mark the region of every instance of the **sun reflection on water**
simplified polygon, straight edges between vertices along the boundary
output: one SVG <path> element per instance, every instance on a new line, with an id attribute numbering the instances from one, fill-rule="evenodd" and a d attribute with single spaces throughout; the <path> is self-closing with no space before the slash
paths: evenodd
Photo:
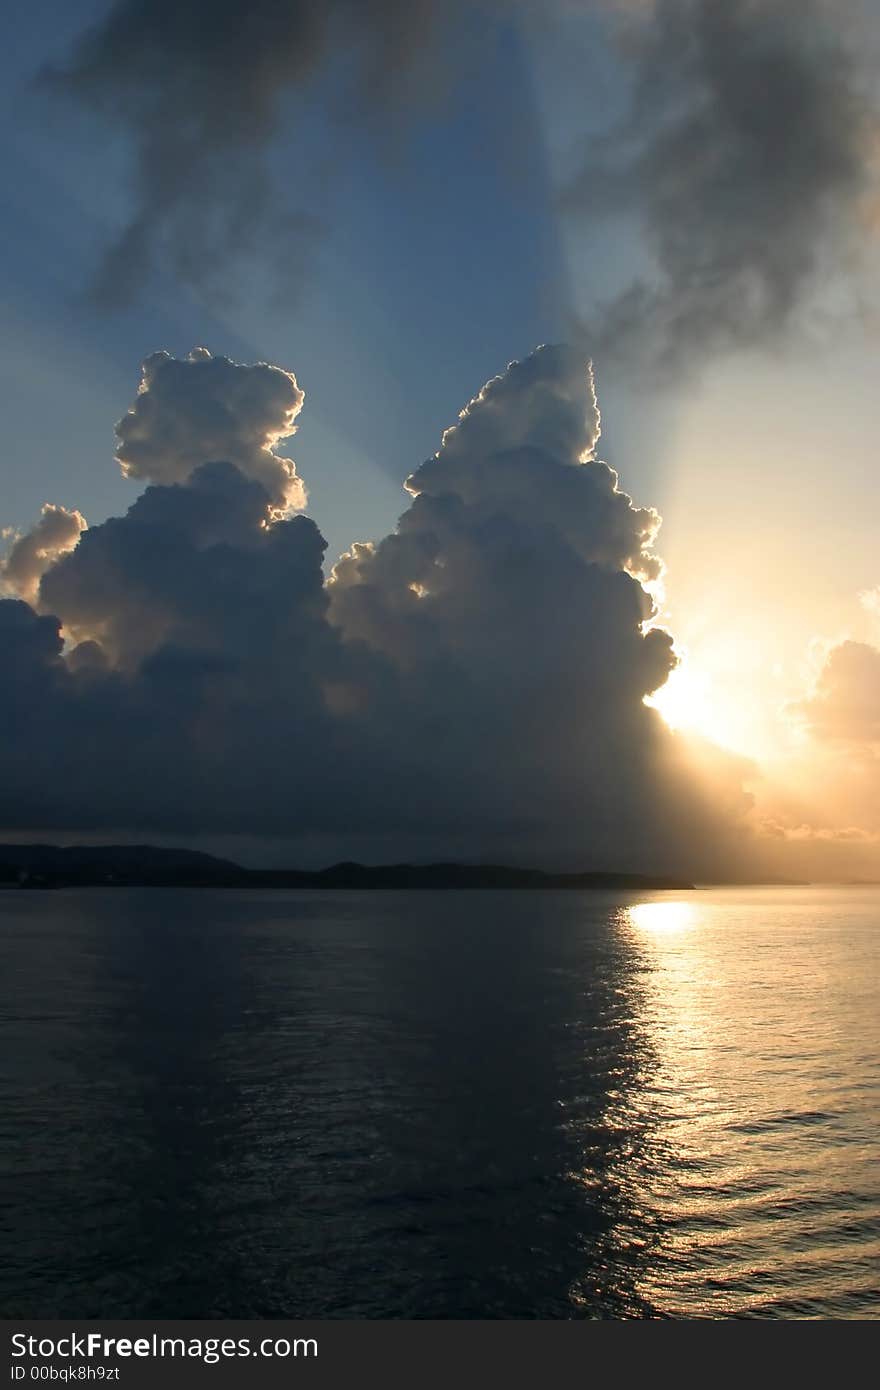
<path id="1" fill-rule="evenodd" d="M 691 929 L 695 924 L 696 916 L 693 906 L 689 903 L 677 900 L 669 901 L 661 901 L 640 902 L 627 908 L 626 913 L 629 924 L 641 932 L 655 934 L 675 933 Z"/>
<path id="2" fill-rule="evenodd" d="M 867 1064 L 866 1038 L 876 1031 L 876 964 L 877 904 L 733 890 L 695 892 L 690 900 L 669 894 L 618 908 L 614 921 L 622 968 L 615 984 L 626 1024 L 618 1036 L 619 1083 L 609 1088 L 601 1123 L 606 1139 L 599 1177 L 605 1201 L 615 1203 L 615 1219 L 600 1255 L 616 1273 L 613 1293 L 628 1316 L 862 1316 L 876 1301 L 875 1273 L 880 1255 L 880 1199 L 876 1179 L 876 1127 L 864 1117 L 878 1114 L 878 1072 Z M 597 1299 L 587 1277 L 570 1293 L 574 1305 L 588 1314 Z M 572 1176 L 587 1191 L 596 1174 L 596 1154 L 585 1148 L 583 1171 Z"/>

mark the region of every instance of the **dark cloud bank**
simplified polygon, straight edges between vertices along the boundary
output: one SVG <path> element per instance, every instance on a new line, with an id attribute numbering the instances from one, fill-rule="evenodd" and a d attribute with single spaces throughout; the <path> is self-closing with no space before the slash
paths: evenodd
<path id="1" fill-rule="evenodd" d="M 743 861 L 738 782 L 722 769 L 728 802 L 684 769 L 677 741 L 642 699 L 662 684 L 674 662 L 670 635 L 647 624 L 654 610 L 645 583 L 658 576 L 656 512 L 634 507 L 608 466 L 594 457 L 600 422 L 590 372 L 578 352 L 546 346 L 487 384 L 406 484 L 411 498 L 395 532 L 377 544 L 356 544 L 324 582 L 324 542 L 314 521 L 291 509 L 305 499 L 294 465 L 276 452 L 303 403 L 294 376 L 271 366 L 244 367 L 199 349 L 182 362 L 160 353 L 146 360 L 139 394 L 117 429 L 122 470 L 149 483 L 125 516 L 84 530 L 76 513 L 47 510 L 34 533 L 15 542 L 5 566 L 6 585 L 29 598 L 0 601 L 0 821 L 5 829 L 128 830 L 155 835 L 253 835 L 327 846 L 328 856 L 372 846 L 376 857 L 454 855 L 567 865 L 720 873 Z"/>

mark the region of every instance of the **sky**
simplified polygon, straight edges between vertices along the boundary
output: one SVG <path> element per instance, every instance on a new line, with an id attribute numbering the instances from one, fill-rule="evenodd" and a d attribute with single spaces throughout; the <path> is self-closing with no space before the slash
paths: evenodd
<path id="1" fill-rule="evenodd" d="M 13 0 L 12 39 L 0 56 L 3 227 L 2 492 L 6 729 L 1 810 L 6 838 L 137 837 L 223 849 L 255 862 L 497 856 L 564 866 L 676 870 L 704 876 L 880 877 L 880 608 L 876 554 L 877 52 L 880 12 L 873 0 L 601 0 L 327 3 Z"/>

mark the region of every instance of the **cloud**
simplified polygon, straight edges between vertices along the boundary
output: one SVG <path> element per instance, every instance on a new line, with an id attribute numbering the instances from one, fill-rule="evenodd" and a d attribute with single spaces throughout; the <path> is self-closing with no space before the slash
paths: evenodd
<path id="1" fill-rule="evenodd" d="M 40 519 L 30 531 L 14 539 L 7 554 L 0 563 L 0 582 L 9 591 L 29 601 L 36 599 L 41 577 L 61 556 L 74 548 L 87 525 L 86 520 L 79 511 L 48 503 L 43 506 Z"/>
<path id="2" fill-rule="evenodd" d="M 274 523 L 266 489 L 227 463 L 203 464 L 183 485 L 150 486 L 125 515 L 88 529 L 77 547 L 42 577 L 38 605 L 58 616 L 69 638 L 97 641 L 113 666 L 129 670 L 168 645 L 195 653 L 237 655 L 244 650 L 256 656 L 274 621 L 282 621 L 291 641 L 296 631 L 296 600 L 311 586 L 315 603 L 322 604 L 321 567 L 324 544 L 313 522 L 302 516 Z"/>
<path id="3" fill-rule="evenodd" d="M 848 275 L 862 259 L 876 218 L 877 109 L 862 63 L 857 15 L 818 0 L 603 0 L 621 39 L 610 66 L 622 93 L 632 95 L 625 120 L 589 142 L 588 153 L 563 200 L 588 232 L 598 217 L 634 218 L 642 234 L 648 262 L 610 302 L 595 305 L 585 335 L 596 357 L 671 367 L 697 362 L 704 353 L 767 342 L 795 320 L 823 279 Z M 474 15 L 490 23 L 508 23 L 534 11 L 524 0 L 507 6 L 488 0 L 467 6 L 448 0 L 215 0 L 114 0 L 105 15 L 75 43 L 67 62 L 42 75 L 51 89 L 95 112 L 126 141 L 131 159 L 130 215 L 104 257 L 95 289 L 100 300 L 119 303 L 139 293 L 157 269 L 219 296 L 234 293 L 235 270 L 247 265 L 294 289 L 307 271 L 323 226 L 324 184 L 339 159 L 338 128 L 380 144 L 415 124 L 426 92 L 460 70 Z M 295 179 L 282 167 L 282 133 L 296 162 Z M 569 8 L 562 2 L 542 9 L 545 20 Z M 594 129 L 598 112 L 587 109 L 584 119 Z"/>
<path id="4" fill-rule="evenodd" d="M 331 585 L 331 616 L 347 631 L 404 654 L 423 631 L 438 640 L 440 617 L 448 611 L 448 642 L 460 642 L 472 614 L 481 623 L 476 594 L 488 603 L 494 595 L 518 608 L 521 643 L 527 613 L 537 602 L 548 617 L 554 605 L 549 588 L 553 566 L 571 565 L 572 593 L 558 596 L 564 622 L 572 622 L 578 589 L 587 602 L 595 588 L 608 582 L 618 602 L 631 608 L 622 632 L 635 620 L 639 653 L 656 651 L 661 685 L 672 666 L 668 636 L 658 630 L 645 636 L 638 627 L 653 614 L 652 600 L 637 579 L 658 577 L 661 565 L 650 549 L 661 523 L 655 510 L 634 508 L 610 467 L 592 457 L 600 429 L 592 373 L 575 349 L 545 346 L 488 383 L 461 413 L 459 423 L 445 432 L 440 450 L 409 477 L 405 485 L 415 499 L 393 534 L 377 546 L 357 547 L 336 565 Z M 534 588 L 536 557 L 547 570 Z"/>
<path id="5" fill-rule="evenodd" d="M 657 0 L 656 4 L 630 7 L 621 54 L 634 73 L 631 106 L 623 125 L 595 141 L 568 193 L 567 204 L 588 219 L 623 214 L 636 217 L 653 267 L 602 307 L 592 335 L 595 352 L 651 366 L 693 365 L 704 353 L 765 343 L 791 324 L 812 297 L 822 276 L 844 273 L 856 262 L 866 235 L 869 205 L 875 194 L 878 118 L 861 75 L 857 44 L 839 10 L 818 0 Z"/>
<path id="6" fill-rule="evenodd" d="M 800 877 L 877 879 L 880 860 L 880 650 L 870 644 L 846 639 L 828 647 L 809 690 L 802 699 L 787 705 L 787 714 L 799 733 L 796 745 L 778 761 L 768 785 L 760 790 L 756 812 L 756 829 L 771 847 L 775 838 L 777 849 L 769 859 Z"/>
<path id="7" fill-rule="evenodd" d="M 304 394 L 291 373 L 263 363 L 246 367 L 197 347 L 182 361 L 160 351 L 145 359 L 141 384 L 134 405 L 116 427 L 118 446 L 116 456 L 125 476 L 161 483 L 185 482 L 197 466 L 217 459 L 234 464 L 243 475 L 262 483 L 274 508 L 303 508 L 307 496 L 292 461 L 273 452 L 278 442 L 294 433 Z"/>
<path id="8" fill-rule="evenodd" d="M 585 375 L 582 353 L 567 347 L 544 347 L 523 363 L 511 363 L 506 373 L 489 382 L 444 435 L 440 451 L 409 478 L 406 486 L 415 496 L 440 497 L 454 493 L 469 505 L 485 509 L 502 501 L 506 511 L 526 523 L 541 513 L 581 558 L 624 570 L 648 581 L 659 578 L 662 566 L 650 548 L 660 528 L 660 516 L 652 509 L 636 509 L 619 487 L 616 473 L 593 456 L 600 432 L 600 416 L 596 400 L 591 363 Z"/>
<path id="9" fill-rule="evenodd" d="M 792 706 L 792 710 L 812 735 L 818 739 L 867 746 L 880 744 L 880 650 L 869 644 L 848 640 L 834 646 L 829 652 L 810 696 Z"/>
<path id="10" fill-rule="evenodd" d="M 126 300 L 141 289 L 159 267 L 186 283 L 228 294 L 232 269 L 243 260 L 270 266 L 294 288 L 320 226 L 320 219 L 302 202 L 303 150 L 299 141 L 296 197 L 287 196 L 292 182 L 272 168 L 272 142 L 284 125 L 292 126 L 291 97 L 306 93 L 318 74 L 329 73 L 335 101 L 324 95 L 323 105 L 340 120 L 392 129 L 399 100 L 424 85 L 426 63 L 442 65 L 444 53 L 437 34 L 450 30 L 460 5 L 430 0 L 134 0 L 115 0 L 106 14 L 78 40 L 67 64 L 42 75 L 49 86 L 90 109 L 127 135 L 134 152 L 134 208 L 126 225 L 105 256 L 95 289 L 99 298 L 112 303 Z"/>
<path id="11" fill-rule="evenodd" d="M 375 855 L 499 857 L 536 862 L 716 872 L 742 857 L 740 769 L 714 767 L 711 791 L 684 765 L 676 738 L 643 702 L 674 665 L 671 637 L 659 627 L 645 579 L 658 573 L 656 512 L 635 507 L 610 468 L 594 456 L 600 424 L 590 369 L 573 349 L 546 346 L 488 383 L 445 434 L 440 449 L 408 478 L 409 504 L 391 536 L 352 547 L 324 582 L 322 536 L 310 517 L 280 513 L 258 455 L 303 399 L 291 375 L 266 367 L 248 368 L 200 351 L 183 362 L 152 356 L 133 410 L 120 424 L 120 457 L 153 480 L 124 516 L 90 528 L 44 572 L 34 606 L 0 603 L 0 715 L 17 736 L 0 744 L 0 818 L 5 826 L 135 830 L 162 834 L 269 835 L 296 844 L 322 842 L 331 858 L 369 841 Z M 726 800 L 717 793 L 725 774 L 735 790 Z"/>

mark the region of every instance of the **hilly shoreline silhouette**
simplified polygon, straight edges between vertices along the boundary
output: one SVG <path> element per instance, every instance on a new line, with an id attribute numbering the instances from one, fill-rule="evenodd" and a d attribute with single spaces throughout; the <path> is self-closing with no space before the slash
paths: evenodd
<path id="1" fill-rule="evenodd" d="M 247 869 L 232 861 L 196 851 L 161 848 L 147 845 L 59 846 L 44 844 L 0 845 L 0 886 L 36 888 L 73 887 L 146 887 L 275 888 L 416 890 L 471 889 L 543 890 L 586 889 L 691 890 L 694 884 L 674 876 L 602 871 L 563 873 L 491 864 L 439 863 L 370 865 L 344 861 L 320 870 L 278 869 Z"/>

